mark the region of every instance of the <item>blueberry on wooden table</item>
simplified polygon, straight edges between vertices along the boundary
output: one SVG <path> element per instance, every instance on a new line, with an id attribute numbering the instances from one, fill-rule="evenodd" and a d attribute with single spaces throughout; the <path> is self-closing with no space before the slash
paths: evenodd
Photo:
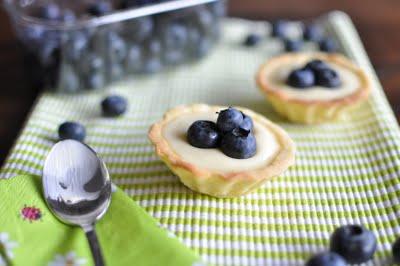
<path id="1" fill-rule="evenodd" d="M 227 132 L 231 131 L 241 125 L 243 121 L 243 113 L 238 110 L 234 108 L 230 107 L 229 108 L 224 110 L 220 111 L 216 123 L 219 130 L 224 133 Z"/>
<path id="2" fill-rule="evenodd" d="M 219 146 L 221 136 L 219 131 L 215 123 L 211 121 L 202 120 L 198 120 L 191 124 L 187 132 L 187 139 L 190 144 L 195 147 L 202 148 L 215 148 Z"/>
<path id="3" fill-rule="evenodd" d="M 125 113 L 128 107 L 128 103 L 126 99 L 124 97 L 117 95 L 113 95 L 105 98 L 101 103 L 102 112 L 104 116 L 110 117 L 114 117 L 119 116 Z"/>
<path id="4" fill-rule="evenodd" d="M 246 37 L 243 44 L 246 46 L 251 47 L 253 47 L 259 44 L 262 38 L 261 37 L 259 34 L 251 33 L 246 36 Z"/>
<path id="5" fill-rule="evenodd" d="M 320 26 L 319 26 L 315 24 L 309 24 L 305 26 L 303 30 L 303 38 L 308 41 L 312 41 L 316 42 L 320 41 L 323 37 L 323 32 Z"/>
<path id="6" fill-rule="evenodd" d="M 221 144 L 220 148 L 223 153 L 228 156 L 232 158 L 241 159 L 245 159 L 250 158 L 255 155 L 257 147 L 255 138 L 251 131 L 238 127 L 227 133 L 222 137 Z"/>
<path id="7" fill-rule="evenodd" d="M 315 85 L 315 77 L 314 73 L 310 69 L 304 68 L 302 69 L 297 69 L 291 72 L 288 77 L 287 84 L 292 87 L 299 88 L 306 88 L 311 87 Z"/>
<path id="8" fill-rule="evenodd" d="M 287 39 L 284 42 L 285 50 L 289 52 L 296 52 L 301 50 L 303 46 L 303 42 L 301 40 L 297 40 Z"/>
<path id="9" fill-rule="evenodd" d="M 305 266 L 346 266 L 347 264 L 344 258 L 337 254 L 338 253 L 330 252 L 322 252 L 312 257 L 306 262 Z"/>
<path id="10" fill-rule="evenodd" d="M 328 38 L 324 38 L 326 39 L 322 39 L 319 43 L 319 47 L 321 51 L 326 52 L 333 53 L 331 52 L 336 52 L 338 48 L 337 45 L 337 44 L 334 39 Z"/>
<path id="11" fill-rule="evenodd" d="M 348 263 L 353 264 L 358 264 L 366 262 L 372 259 L 377 247 L 377 241 L 376 237 L 373 232 L 360 225 L 345 225 L 337 228 L 331 236 L 330 241 L 330 250 L 342 256 Z"/>
<path id="12" fill-rule="evenodd" d="M 85 127 L 81 124 L 77 122 L 69 121 L 63 123 L 59 126 L 58 131 L 59 138 L 60 140 L 71 139 L 83 142 L 86 136 L 86 132 Z"/>

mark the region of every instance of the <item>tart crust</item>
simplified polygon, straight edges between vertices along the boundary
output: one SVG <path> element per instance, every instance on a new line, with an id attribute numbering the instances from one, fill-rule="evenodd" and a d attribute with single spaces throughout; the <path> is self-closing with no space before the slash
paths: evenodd
<path id="1" fill-rule="evenodd" d="M 294 122 L 313 124 L 337 120 L 343 117 L 347 111 L 356 107 L 366 100 L 370 93 L 371 87 L 371 83 L 365 72 L 348 59 L 340 54 L 317 53 L 287 53 L 273 58 L 260 67 L 256 77 L 257 84 L 268 100 L 273 106 L 277 112 Z M 267 71 L 281 64 L 286 64 L 292 61 L 301 61 L 305 62 L 313 59 L 319 59 L 328 62 L 334 63 L 353 72 L 358 78 L 360 82 L 360 86 L 353 93 L 338 99 L 322 100 L 307 100 L 291 98 L 282 90 L 270 83 L 266 76 Z"/>
<path id="2" fill-rule="evenodd" d="M 181 115 L 190 113 L 203 112 L 217 112 L 228 107 L 218 106 L 211 106 L 203 104 L 196 104 L 187 106 L 179 106 L 166 112 L 162 120 L 152 125 L 148 133 L 149 138 L 154 145 L 157 154 L 176 175 L 180 178 L 181 182 L 191 189 L 198 192 L 221 198 L 234 197 L 246 194 L 261 186 L 263 183 L 272 178 L 279 175 L 289 167 L 294 164 L 295 145 L 287 133 L 282 129 L 261 115 L 254 112 L 248 109 L 237 107 L 236 108 L 247 114 L 255 121 L 261 125 L 267 127 L 275 136 L 280 145 L 280 149 L 272 160 L 265 166 L 257 169 L 237 172 L 225 172 L 223 173 L 199 167 L 197 165 L 188 162 L 173 150 L 168 142 L 163 135 L 163 129 L 168 123 Z"/>

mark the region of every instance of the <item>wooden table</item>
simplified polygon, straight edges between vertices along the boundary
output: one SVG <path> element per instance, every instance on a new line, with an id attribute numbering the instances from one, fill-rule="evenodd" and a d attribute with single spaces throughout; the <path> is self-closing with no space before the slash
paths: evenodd
<path id="1" fill-rule="evenodd" d="M 320 0 L 230 0 L 230 15 L 254 19 L 275 19 L 279 18 L 300 19 L 311 18 L 335 9 L 343 10 L 351 16 L 360 34 L 368 53 L 382 83 L 388 98 L 397 117 L 400 121 L 400 18 L 400 0 L 360 0 L 356 1 L 338 0 L 334 1 Z M 6 14 L 1 9 L 0 14 L 0 79 L 1 83 L 0 96 L 0 164 L 2 163 L 17 136 L 30 109 L 39 91 L 37 88 L 31 88 L 26 80 L 22 60 L 22 55 L 18 47 Z"/>

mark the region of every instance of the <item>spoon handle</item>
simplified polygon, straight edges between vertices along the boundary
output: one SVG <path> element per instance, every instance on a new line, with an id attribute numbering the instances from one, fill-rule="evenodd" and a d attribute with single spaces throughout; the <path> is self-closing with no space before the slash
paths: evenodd
<path id="1" fill-rule="evenodd" d="M 92 254 L 95 264 L 95 266 L 104 266 L 104 262 L 98 239 L 95 230 L 93 226 L 91 229 L 85 231 L 89 244 Z"/>

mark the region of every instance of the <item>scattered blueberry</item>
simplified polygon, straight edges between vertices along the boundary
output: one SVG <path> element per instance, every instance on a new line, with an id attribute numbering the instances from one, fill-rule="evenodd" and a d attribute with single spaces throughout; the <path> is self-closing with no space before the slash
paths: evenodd
<path id="1" fill-rule="evenodd" d="M 243 129 L 239 127 L 227 133 L 222 137 L 221 144 L 220 148 L 223 153 L 228 156 L 233 158 L 240 159 L 246 159 L 252 157 L 256 152 L 256 140 L 253 134 L 248 130 Z"/>
<path id="2" fill-rule="evenodd" d="M 329 38 L 325 38 L 319 42 L 319 47 L 321 51 L 328 52 L 336 52 L 338 48 L 336 43 L 333 39 Z"/>
<path id="3" fill-rule="evenodd" d="M 314 74 L 311 70 L 307 69 L 297 69 L 293 71 L 292 71 L 289 76 L 287 82 L 288 85 L 292 87 L 299 88 L 307 88 L 313 86 L 315 83 L 315 78 Z"/>
<path id="4" fill-rule="evenodd" d="M 394 243 L 392 247 L 393 262 L 396 264 L 400 264 L 400 238 L 398 238 Z"/>
<path id="5" fill-rule="evenodd" d="M 231 131 L 241 125 L 243 121 L 243 113 L 238 110 L 234 108 L 230 107 L 229 108 L 224 110 L 220 111 L 217 119 L 217 123 L 216 123 L 219 130 L 224 133 Z"/>
<path id="6" fill-rule="evenodd" d="M 318 25 L 314 24 L 309 24 L 305 26 L 303 33 L 303 37 L 305 40 L 317 42 L 321 40 L 323 36 L 323 32 L 321 28 Z"/>
<path id="7" fill-rule="evenodd" d="M 240 128 L 250 131 L 254 130 L 253 129 L 253 121 L 250 117 L 246 115 L 242 112 L 241 111 L 243 118 L 243 120 L 239 127 L 242 127 Z"/>
<path id="8" fill-rule="evenodd" d="M 322 252 L 310 258 L 305 265 L 308 266 L 346 266 L 347 264 L 343 257 L 333 252 Z"/>
<path id="9" fill-rule="evenodd" d="M 315 74 L 319 71 L 325 69 L 329 69 L 329 67 L 324 61 L 317 59 L 311 61 L 306 64 L 305 68 L 311 69 L 314 73 Z"/>
<path id="10" fill-rule="evenodd" d="M 84 141 L 86 135 L 86 131 L 84 126 L 81 124 L 77 122 L 68 121 L 63 123 L 59 126 L 58 131 L 59 139 L 62 140 L 71 139 L 79 141 Z"/>
<path id="11" fill-rule="evenodd" d="M 245 39 L 244 44 L 246 46 L 252 47 L 258 45 L 261 40 L 261 36 L 257 34 L 251 33 L 253 34 L 249 34 Z"/>
<path id="12" fill-rule="evenodd" d="M 50 3 L 39 7 L 38 10 L 38 17 L 43 19 L 50 20 L 57 20 L 60 18 L 61 14 L 61 10 L 59 6 L 57 4 L 53 3 Z"/>
<path id="13" fill-rule="evenodd" d="M 187 132 L 187 139 L 189 143 L 193 146 L 200 148 L 215 148 L 219 145 L 220 139 L 220 134 L 215 123 L 211 121 L 200 120 L 194 122 L 189 128 Z"/>
<path id="14" fill-rule="evenodd" d="M 183 48 L 187 44 L 188 38 L 188 34 L 187 27 L 184 25 L 180 23 L 169 23 L 165 28 L 163 32 L 162 39 L 164 44 L 167 49 L 178 49 Z"/>
<path id="15" fill-rule="evenodd" d="M 285 50 L 289 52 L 296 52 L 301 50 L 303 46 L 303 42 L 300 40 L 298 40 L 286 39 L 284 44 L 285 46 Z"/>
<path id="16" fill-rule="evenodd" d="M 285 20 L 278 20 L 272 23 L 272 36 L 274 37 L 283 38 L 287 37 L 287 32 L 288 22 Z"/>
<path id="17" fill-rule="evenodd" d="M 338 74 L 335 70 L 331 69 L 322 69 L 318 71 L 317 71 L 315 75 L 316 83 L 317 85 L 329 88 L 335 88 L 340 86 L 341 84 L 341 80 Z"/>
<path id="18" fill-rule="evenodd" d="M 348 263 L 353 264 L 358 264 L 366 262 L 372 258 L 376 250 L 377 246 L 377 240 L 373 232 L 360 225 L 348 225 L 337 228 L 331 236 L 330 243 L 330 250 L 337 253 L 343 257 Z"/>
<path id="19" fill-rule="evenodd" d="M 102 112 L 104 116 L 110 117 L 114 117 L 119 116 L 125 113 L 127 109 L 128 104 L 126 99 L 124 97 L 117 95 L 113 95 L 105 98 L 101 103 Z"/>
<path id="20" fill-rule="evenodd" d="M 110 2 L 106 1 L 99 1 L 91 4 L 87 7 L 87 11 L 90 15 L 97 16 L 101 16 L 111 12 L 112 10 L 112 6 Z"/>

